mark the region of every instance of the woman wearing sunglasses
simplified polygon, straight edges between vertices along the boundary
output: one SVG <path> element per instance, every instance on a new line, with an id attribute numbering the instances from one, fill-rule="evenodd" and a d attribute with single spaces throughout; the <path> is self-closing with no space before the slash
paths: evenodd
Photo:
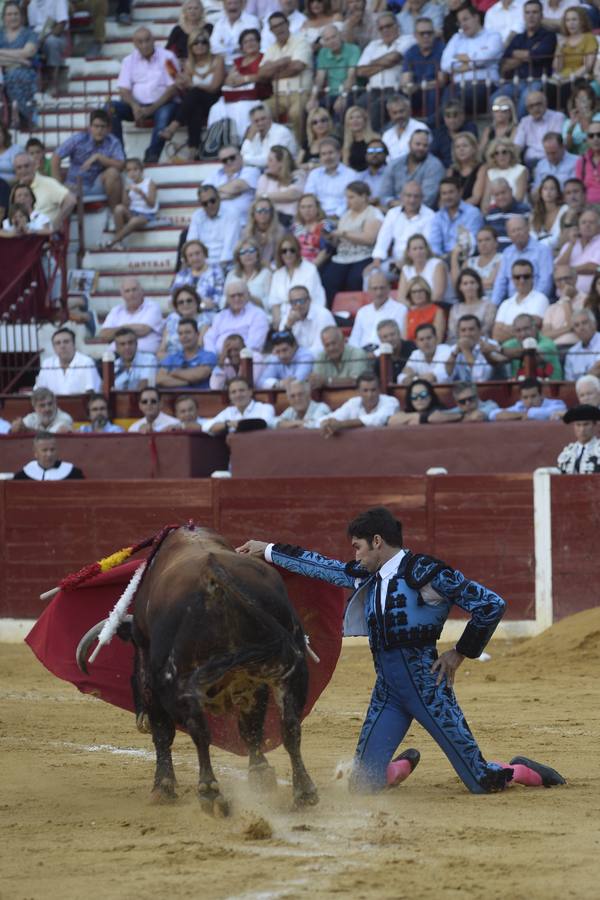
<path id="1" fill-rule="evenodd" d="M 320 141 L 324 138 L 335 136 L 333 122 L 329 112 L 325 109 L 319 107 L 310 111 L 307 118 L 306 129 L 306 138 L 301 148 L 297 161 L 305 169 L 310 169 L 320 165 L 319 148 Z"/>
<path id="2" fill-rule="evenodd" d="M 492 123 L 484 129 L 479 144 L 480 152 L 484 155 L 490 143 L 497 138 L 505 138 L 512 142 L 517 130 L 518 122 L 515 106 L 511 98 L 507 96 L 498 96 L 492 103 Z"/>
<path id="3" fill-rule="evenodd" d="M 302 258 L 299 244 L 296 238 L 291 234 L 283 237 L 278 245 L 276 257 L 277 268 L 273 275 L 268 301 L 268 306 L 272 316 L 272 322 L 275 329 L 279 327 L 282 305 L 288 303 L 290 288 L 298 286 L 306 288 L 310 296 L 312 303 L 316 306 L 325 306 L 325 293 L 316 265 Z"/>
<path id="4" fill-rule="evenodd" d="M 232 281 L 243 281 L 247 286 L 250 296 L 250 300 L 261 307 L 265 306 L 269 293 L 272 275 L 269 268 L 265 266 L 261 259 L 260 248 L 255 240 L 247 239 L 240 242 L 234 250 L 234 264 L 225 281 L 225 287 Z"/>
<path id="5" fill-rule="evenodd" d="M 483 183 L 483 197 L 480 208 L 485 215 L 490 207 L 491 184 L 497 179 L 502 178 L 506 180 L 510 186 L 515 200 L 519 202 L 523 201 L 526 194 L 528 182 L 528 169 L 519 162 L 520 157 L 519 148 L 507 138 L 499 138 L 491 142 L 486 154 L 486 163 L 479 172 L 474 192 L 479 191 L 481 179 Z"/>
<path id="6" fill-rule="evenodd" d="M 407 387 L 404 410 L 392 415 L 388 421 L 388 427 L 407 425 L 432 424 L 439 424 L 456 420 L 451 418 L 439 400 L 431 383 L 423 379 L 416 379 Z M 456 421 L 460 420 L 457 415 Z"/>
<path id="7" fill-rule="evenodd" d="M 181 125 L 186 125 L 188 129 L 188 142 L 192 159 L 199 158 L 202 131 L 206 126 L 211 106 L 218 100 L 225 75 L 223 57 L 210 51 L 210 37 L 207 31 L 200 31 L 190 35 L 188 42 L 188 56 L 182 73 L 177 80 L 177 85 L 184 93 L 176 117 L 160 134 L 163 139 L 170 140 Z"/>

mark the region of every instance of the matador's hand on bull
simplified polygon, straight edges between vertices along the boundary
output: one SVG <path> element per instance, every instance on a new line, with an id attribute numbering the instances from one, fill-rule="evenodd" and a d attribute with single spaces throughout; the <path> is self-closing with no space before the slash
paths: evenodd
<path id="1" fill-rule="evenodd" d="M 267 542 L 254 540 L 250 540 L 235 549 L 237 553 L 244 554 L 264 559 L 264 552 L 268 544 Z"/>

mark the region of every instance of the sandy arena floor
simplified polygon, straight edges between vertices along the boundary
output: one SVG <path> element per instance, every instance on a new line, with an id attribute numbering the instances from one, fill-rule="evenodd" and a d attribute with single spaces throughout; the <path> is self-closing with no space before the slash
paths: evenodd
<path id="1" fill-rule="evenodd" d="M 494 641 L 490 663 L 466 662 L 458 674 L 457 693 L 485 755 L 503 760 L 521 752 L 551 763 L 568 778 L 568 786 L 554 790 L 514 788 L 501 795 L 474 797 L 462 786 L 439 749 L 417 725 L 411 729 L 408 743 L 421 749 L 422 761 L 415 774 L 395 792 L 365 799 L 351 798 L 332 776 L 337 763 L 351 757 L 373 678 L 368 648 L 346 647 L 333 680 L 304 727 L 304 759 L 320 790 L 321 804 L 310 812 L 290 813 L 289 763 L 281 748 L 270 756 L 281 779 L 277 795 L 267 803 L 248 792 L 242 759 L 215 751 L 216 770 L 235 810 L 231 820 L 212 820 L 202 814 L 195 799 L 196 759 L 190 739 L 178 734 L 174 747 L 180 799 L 173 807 L 148 804 L 154 762 L 150 738 L 136 733 L 132 716 L 84 695 L 47 673 L 25 646 L 0 646 L 0 716 L 2 796 L 0 803 L 0 900 L 136 900 L 140 898 L 262 900 L 329 897 L 458 900 L 585 900 L 599 897 L 600 865 L 600 713 L 598 699 L 600 608 L 568 619 L 542 636 L 517 647 Z"/>

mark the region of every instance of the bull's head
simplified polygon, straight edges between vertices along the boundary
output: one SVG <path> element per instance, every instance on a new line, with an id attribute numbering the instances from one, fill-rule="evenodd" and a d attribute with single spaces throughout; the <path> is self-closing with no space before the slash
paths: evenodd
<path id="1" fill-rule="evenodd" d="M 77 647 L 76 654 L 76 659 L 78 667 L 84 674 L 88 674 L 87 662 L 89 649 L 94 642 L 98 638 L 107 619 L 104 619 L 92 626 L 81 639 Z M 119 626 L 116 634 L 123 640 L 131 640 L 131 627 L 133 620 L 133 615 L 127 615 Z"/>

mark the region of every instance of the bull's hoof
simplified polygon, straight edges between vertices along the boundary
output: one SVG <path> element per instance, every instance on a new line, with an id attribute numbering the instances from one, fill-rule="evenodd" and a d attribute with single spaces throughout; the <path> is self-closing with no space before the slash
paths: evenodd
<path id="1" fill-rule="evenodd" d="M 267 764 L 252 767 L 248 771 L 248 783 L 252 790 L 258 793 L 274 793 L 277 789 L 277 780 L 275 768 Z"/>
<path id="2" fill-rule="evenodd" d="M 146 712 L 136 715 L 136 725 L 137 729 L 140 733 L 147 734 L 151 734 L 152 730 L 149 716 Z"/>
<path id="3" fill-rule="evenodd" d="M 205 783 L 199 783 L 198 790 L 198 796 L 200 805 L 203 812 L 216 818 L 227 818 L 230 814 L 230 804 L 220 792 L 217 782 Z"/>
<path id="4" fill-rule="evenodd" d="M 173 803 L 178 799 L 173 785 L 160 785 L 154 787 L 150 796 L 150 801 L 152 805 L 164 805 Z"/>
<path id="5" fill-rule="evenodd" d="M 312 788 L 301 791 L 294 794 L 293 810 L 301 810 L 311 806 L 316 806 L 319 802 L 319 797 L 316 788 L 312 787 Z"/>

